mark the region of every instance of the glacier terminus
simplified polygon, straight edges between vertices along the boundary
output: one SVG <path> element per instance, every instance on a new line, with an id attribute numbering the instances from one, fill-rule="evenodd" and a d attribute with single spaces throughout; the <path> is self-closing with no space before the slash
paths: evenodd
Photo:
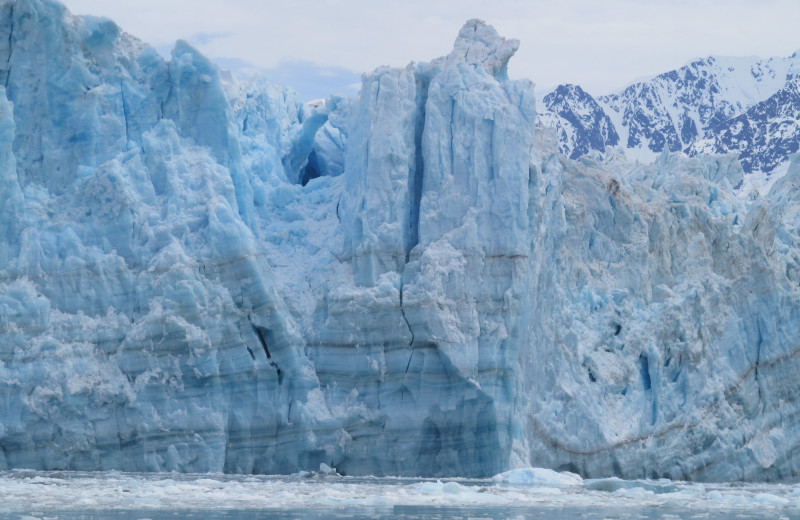
<path id="1" fill-rule="evenodd" d="M 613 146 L 600 153 L 591 139 L 577 144 L 585 154 L 571 158 L 560 153 L 557 134 L 539 124 L 533 82 L 508 78 L 507 65 L 519 46 L 479 19 L 466 22 L 447 56 L 401 68 L 383 67 L 363 76 L 360 94 L 302 104 L 293 92 L 263 79 L 236 81 L 185 42 L 177 42 L 169 59 L 103 18 L 75 17 L 54 0 L 8 0 L 0 3 L 0 469 L 161 471 L 287 474 L 327 465 L 344 475 L 489 477 L 511 469 L 535 466 L 592 477 L 661 478 L 696 480 L 790 480 L 800 471 L 800 161 L 795 158 L 769 191 L 738 192 L 746 173 L 736 156 L 662 152 L 652 164 L 631 163 Z M 601 126 L 601 145 L 620 141 L 610 120 L 597 110 L 586 116 Z"/>

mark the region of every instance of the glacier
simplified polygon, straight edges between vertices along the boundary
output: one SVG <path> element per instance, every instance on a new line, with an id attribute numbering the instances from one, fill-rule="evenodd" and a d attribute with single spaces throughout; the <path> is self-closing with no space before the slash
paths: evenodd
<path id="1" fill-rule="evenodd" d="M 514 468 L 537 466 L 593 477 L 711 480 L 788 480 L 800 472 L 800 407 L 796 377 L 800 370 L 799 160 L 768 192 L 736 196 L 744 172 L 736 157 L 663 154 L 651 165 L 631 164 L 615 150 L 571 159 L 560 154 L 556 135 L 537 125 L 534 85 L 507 77 L 507 64 L 519 46 L 479 19 L 466 22 L 448 56 L 399 68 L 383 67 L 363 76 L 360 94 L 302 104 L 291 91 L 260 78 L 240 83 L 182 41 L 168 60 L 106 19 L 74 16 L 53 0 L 13 0 L 0 8 L 0 469 L 164 471 L 286 474 L 327 465 L 343 475 L 488 477 Z"/>

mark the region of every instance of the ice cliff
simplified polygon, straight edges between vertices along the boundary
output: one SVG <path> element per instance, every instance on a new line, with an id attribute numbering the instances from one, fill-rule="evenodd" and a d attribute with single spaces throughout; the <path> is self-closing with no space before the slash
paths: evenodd
<path id="1" fill-rule="evenodd" d="M 169 61 L 103 18 L 75 17 L 50 0 L 18 0 L 0 5 L 0 462 L 0 468 L 163 470 L 287 473 L 330 465 L 343 474 L 489 476 L 513 467 L 531 465 L 576 471 L 584 475 L 705 479 L 787 479 L 800 471 L 798 386 L 800 321 L 798 233 L 800 162 L 768 193 L 741 200 L 731 191 L 743 178 L 736 158 L 663 155 L 651 166 L 632 165 L 612 153 L 571 160 L 559 154 L 555 137 L 536 126 L 533 84 L 507 78 L 506 65 L 518 46 L 479 20 L 466 22 L 449 56 L 400 68 L 384 67 L 364 76 L 360 96 L 301 105 L 289 91 L 260 79 L 244 84 L 231 80 L 187 44 L 178 42 Z"/>

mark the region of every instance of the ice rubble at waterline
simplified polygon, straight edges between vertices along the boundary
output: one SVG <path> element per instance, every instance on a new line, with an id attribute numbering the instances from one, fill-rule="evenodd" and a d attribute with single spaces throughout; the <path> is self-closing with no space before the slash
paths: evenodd
<path id="1" fill-rule="evenodd" d="M 459 518 L 479 516 L 497 518 L 603 518 L 614 517 L 637 518 L 676 517 L 688 514 L 694 518 L 789 518 L 795 515 L 800 504 L 798 485 L 776 484 L 710 484 L 655 480 L 627 481 L 615 478 L 581 480 L 577 475 L 538 468 L 525 468 L 505 473 L 492 480 L 334 477 L 268 476 L 189 474 L 46 472 L 20 470 L 0 472 L 3 503 L 0 517 L 9 518 L 23 512 L 26 518 L 71 517 L 89 513 L 109 517 L 157 517 L 178 512 L 185 517 L 242 518 L 284 516 L 294 518 L 342 518 L 355 512 L 359 518 Z"/>

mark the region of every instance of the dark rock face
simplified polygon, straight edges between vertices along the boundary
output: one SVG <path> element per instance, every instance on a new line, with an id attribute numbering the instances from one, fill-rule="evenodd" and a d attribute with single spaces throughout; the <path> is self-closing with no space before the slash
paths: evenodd
<path id="1" fill-rule="evenodd" d="M 591 150 L 604 150 L 606 146 L 616 146 L 619 142 L 619 137 L 611 120 L 594 98 L 577 85 L 560 85 L 556 90 L 545 96 L 544 101 L 545 110 L 543 117 L 547 118 L 547 124 L 558 129 L 561 151 L 572 158 L 576 158 L 587 153 Z"/>
<path id="2" fill-rule="evenodd" d="M 797 152 L 800 144 L 800 79 L 794 76 L 785 87 L 764 101 L 756 104 L 743 113 L 720 123 L 710 129 L 705 138 L 687 146 L 686 153 L 693 156 L 700 154 L 738 152 L 743 167 L 746 172 L 759 171 L 771 171 L 786 159 L 789 154 Z"/>

